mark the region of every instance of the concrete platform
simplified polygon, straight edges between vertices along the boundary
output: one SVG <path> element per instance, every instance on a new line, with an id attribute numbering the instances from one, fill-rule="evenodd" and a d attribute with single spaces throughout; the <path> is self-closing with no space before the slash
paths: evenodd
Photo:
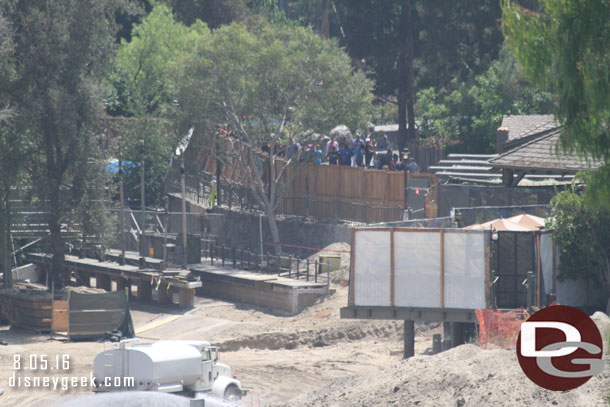
<path id="1" fill-rule="evenodd" d="M 163 260 L 158 259 L 150 257 L 144 257 L 144 263 L 143 267 L 146 268 L 162 271 L 165 267 Z M 140 265 L 140 260 L 141 256 L 137 252 L 125 251 L 125 261 L 126 265 L 136 266 L 139 267 Z M 107 259 L 114 262 L 118 262 L 121 256 L 121 251 L 114 249 L 108 249 L 105 255 Z"/>
<path id="2" fill-rule="evenodd" d="M 328 288 L 326 283 L 318 283 L 301 281 L 269 274 L 263 274 L 234 269 L 229 267 L 213 266 L 204 260 L 204 263 L 197 265 L 189 265 L 189 269 L 199 275 L 202 281 L 202 287 L 198 289 L 196 293 L 215 298 L 269 308 L 276 312 L 289 315 L 293 315 L 300 312 L 306 307 L 313 304 L 317 298 L 328 294 Z"/>
<path id="3" fill-rule="evenodd" d="M 191 308 L 194 304 L 195 289 L 201 287 L 201 281 L 192 281 L 181 276 L 181 269 L 167 270 L 143 269 L 129 264 L 121 265 L 115 262 L 103 261 L 87 258 L 80 258 L 76 256 L 66 255 L 65 260 L 66 270 L 74 271 L 79 285 L 90 286 L 91 277 L 95 277 L 96 287 L 112 292 L 112 280 L 116 281 L 116 286 L 118 290 L 137 284 L 137 300 L 152 300 L 152 290 L 165 290 L 158 297 L 158 301 L 163 304 L 169 302 L 170 289 L 177 290 L 179 294 L 179 303 L 182 308 Z M 29 253 L 25 256 L 30 261 L 37 264 L 50 264 L 51 260 L 50 255 L 39 253 Z"/>

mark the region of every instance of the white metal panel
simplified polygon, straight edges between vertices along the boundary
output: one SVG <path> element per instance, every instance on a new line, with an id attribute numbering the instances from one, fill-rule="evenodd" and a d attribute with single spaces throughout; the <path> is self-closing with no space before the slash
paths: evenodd
<path id="1" fill-rule="evenodd" d="M 354 281 L 354 304 L 357 306 L 390 306 L 390 231 L 376 231 L 358 230 L 355 234 L 355 246 Z"/>
<path id="2" fill-rule="evenodd" d="M 485 295 L 485 231 L 479 233 L 470 231 L 468 232 L 455 232 L 445 233 L 445 264 L 444 273 L 445 277 L 444 290 L 444 306 L 447 308 L 470 309 L 486 308 Z"/>
<path id="3" fill-rule="evenodd" d="M 395 246 L 395 306 L 434 308 L 440 308 L 440 232 L 418 232 L 396 231 L 394 236 Z"/>

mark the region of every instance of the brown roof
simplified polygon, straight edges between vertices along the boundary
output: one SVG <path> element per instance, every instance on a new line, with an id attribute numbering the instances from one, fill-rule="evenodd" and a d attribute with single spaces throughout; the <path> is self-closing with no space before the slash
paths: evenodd
<path id="1" fill-rule="evenodd" d="M 507 142 L 509 142 L 527 137 L 531 135 L 559 127 L 553 115 L 516 115 L 514 116 L 504 116 L 500 127 L 508 129 L 508 137 Z"/>
<path id="2" fill-rule="evenodd" d="M 561 130 L 559 127 L 533 140 L 516 147 L 508 151 L 489 161 L 492 166 L 499 168 L 520 169 L 534 171 L 538 170 L 564 173 L 574 173 L 582 170 L 595 169 L 604 164 L 602 162 L 584 158 L 576 153 L 564 152 L 558 148 L 558 143 Z"/>

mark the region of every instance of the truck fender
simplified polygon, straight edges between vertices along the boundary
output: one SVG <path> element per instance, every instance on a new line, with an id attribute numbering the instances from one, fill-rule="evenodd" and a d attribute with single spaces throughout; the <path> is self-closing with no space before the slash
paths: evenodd
<path id="1" fill-rule="evenodd" d="M 229 385 L 234 384 L 241 390 L 241 385 L 240 381 L 227 376 L 220 376 L 215 379 L 212 388 L 212 393 L 220 397 L 224 397 L 225 390 Z"/>

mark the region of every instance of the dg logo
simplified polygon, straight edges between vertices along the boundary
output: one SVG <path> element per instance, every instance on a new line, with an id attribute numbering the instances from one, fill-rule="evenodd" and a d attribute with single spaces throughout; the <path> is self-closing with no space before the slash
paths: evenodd
<path id="1" fill-rule="evenodd" d="M 601 373 L 603 369 L 602 355 L 603 351 L 603 344 L 599 330 L 593 321 L 584 312 L 569 306 L 557 305 L 545 308 L 535 313 L 525 322 L 521 326 L 516 349 L 519 363 L 527 377 L 536 384 L 546 389 L 556 391 L 565 391 L 574 389 L 584 384 L 594 375 Z"/>

